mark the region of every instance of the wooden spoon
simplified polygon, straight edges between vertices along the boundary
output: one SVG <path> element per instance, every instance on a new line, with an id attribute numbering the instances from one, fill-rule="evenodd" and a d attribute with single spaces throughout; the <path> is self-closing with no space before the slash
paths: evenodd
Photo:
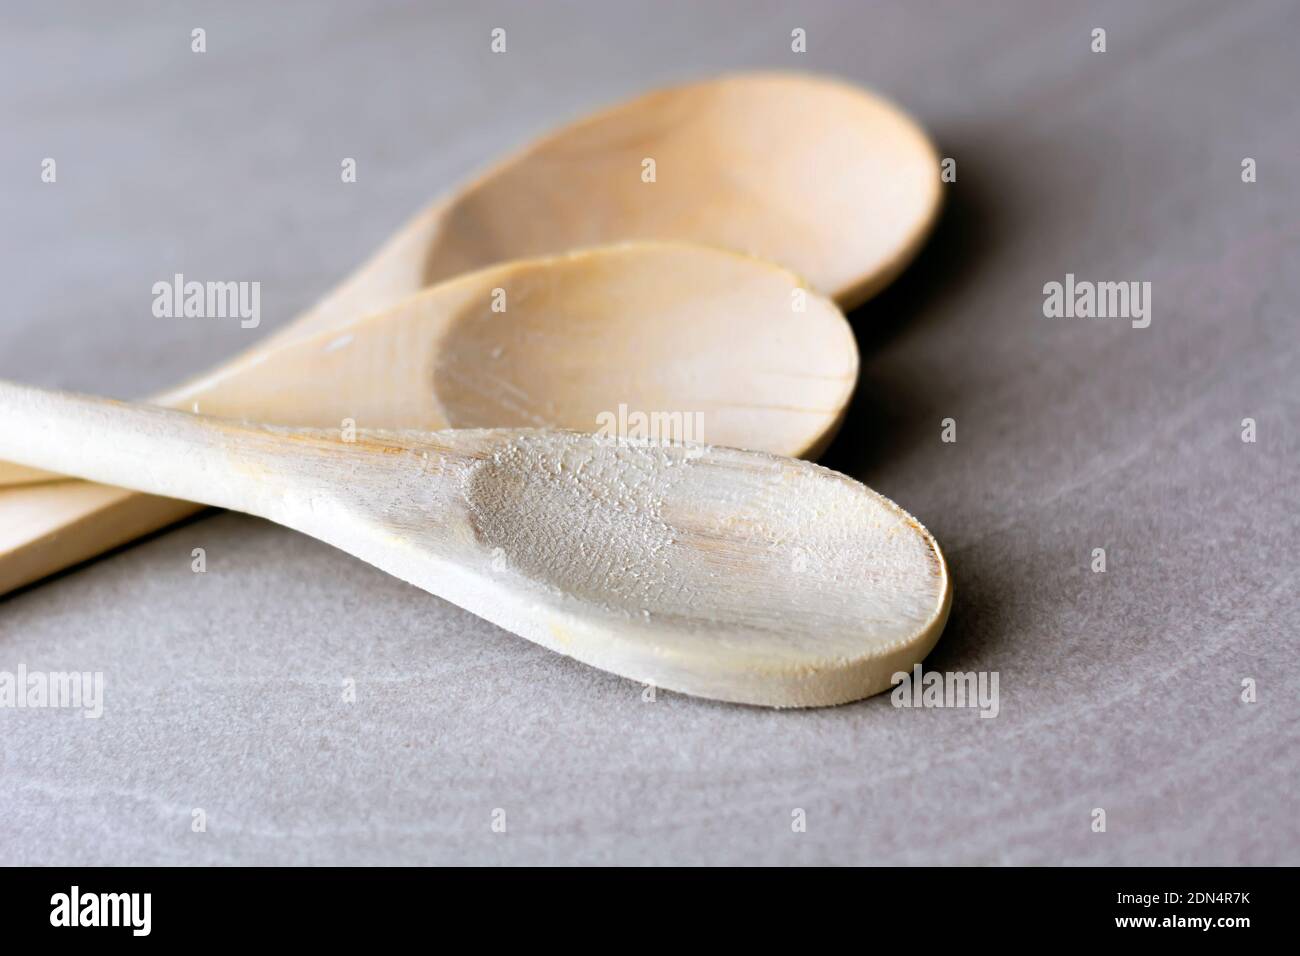
<path id="1" fill-rule="evenodd" d="M 213 373 L 155 401 L 172 408 L 233 418 L 340 429 L 355 426 L 429 430 L 482 426 L 543 426 L 725 444 L 799 456 L 816 453 L 833 437 L 856 382 L 857 354 L 852 331 L 834 304 L 810 291 L 792 273 L 756 259 L 704 246 L 647 242 L 495 266 L 442 283 L 378 315 L 283 342 L 250 361 Z M 0 493 L 0 593 L 190 514 L 197 506 L 108 487 L 64 480 Z"/>
<path id="2" fill-rule="evenodd" d="M 630 238 L 698 240 L 750 252 L 792 267 L 849 308 L 886 285 L 915 254 L 936 218 L 941 199 L 937 154 L 922 129 L 893 105 L 865 91 L 834 80 L 798 74 L 744 73 L 649 93 L 570 125 L 530 145 L 453 194 L 431 205 L 385 244 L 370 261 L 314 308 L 215 375 L 221 375 L 262 362 L 264 350 L 329 330 L 388 307 L 440 278 L 500 261 Z M 68 484 L 36 486 L 6 505 L 8 536 L 0 542 L 0 593 L 83 560 L 190 513 L 187 505 L 151 503 L 115 490 Z M 10 482 L 49 481 L 50 474 L 10 468 Z M 398 427 L 414 423 L 387 419 L 375 423 Z M 281 414 L 270 414 L 268 421 L 292 421 Z M 0 485 L 6 482 L 6 466 L 0 462 Z"/>
<path id="3" fill-rule="evenodd" d="M 432 204 L 390 239 L 369 262 L 310 311 L 226 368 L 259 362 L 264 350 L 301 335 L 311 335 L 383 309 L 439 280 L 495 263 L 631 239 L 700 241 L 752 254 L 791 268 L 848 310 L 889 283 L 916 253 L 936 219 L 941 199 L 937 152 L 922 129 L 896 106 L 862 89 L 831 79 L 796 73 L 740 73 L 652 92 L 568 125 L 531 144 L 455 192 Z M 52 475 L 0 464 L 0 484 L 51 480 Z M 654 177 L 649 183 L 646 160 L 652 160 Z"/>
<path id="4" fill-rule="evenodd" d="M 715 447 L 637 443 L 569 432 L 503 429 L 436 432 L 364 432 L 350 445 L 328 432 L 253 425 L 0 383 L 0 453 L 17 461 L 95 480 L 256 514 L 318 538 L 537 643 L 613 673 L 684 693 L 736 702 L 782 707 L 834 705 L 877 693 L 925 657 L 942 632 L 952 599 L 946 565 L 930 534 L 896 505 L 847 477 L 796 459 Z"/>

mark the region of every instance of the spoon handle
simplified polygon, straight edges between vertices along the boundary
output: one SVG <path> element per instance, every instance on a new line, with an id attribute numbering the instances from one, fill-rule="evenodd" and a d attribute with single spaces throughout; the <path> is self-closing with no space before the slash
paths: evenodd
<path id="1" fill-rule="evenodd" d="M 279 437 L 262 428 L 150 406 L 137 405 L 0 381 L 0 458 L 101 483 L 212 506 L 262 513 L 257 505 L 275 495 L 278 483 L 265 481 L 266 468 L 274 468 Z"/>

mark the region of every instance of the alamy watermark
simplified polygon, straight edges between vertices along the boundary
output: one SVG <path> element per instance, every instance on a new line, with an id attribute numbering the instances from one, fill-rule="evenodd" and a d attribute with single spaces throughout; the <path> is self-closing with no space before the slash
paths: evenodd
<path id="1" fill-rule="evenodd" d="M 19 664 L 16 672 L 0 670 L 0 708 L 29 709 L 56 708 L 83 710 L 82 717 L 99 718 L 103 712 L 103 698 L 104 676 L 102 672 L 56 672 L 28 671 L 25 665 Z"/>
<path id="2" fill-rule="evenodd" d="M 898 708 L 979 708 L 981 718 L 996 718 L 1000 712 L 999 691 L 999 671 L 963 672 L 942 672 L 934 670 L 923 673 L 919 663 L 909 672 L 895 672 L 891 677 L 891 703 Z"/>
<path id="3" fill-rule="evenodd" d="M 151 892 L 98 893 L 81 891 L 79 885 L 72 885 L 68 893 L 57 893 L 50 897 L 51 910 L 49 920 L 51 927 L 118 927 L 129 928 L 134 936 L 148 936 L 151 931 Z"/>
<path id="4" fill-rule="evenodd" d="M 659 411 L 648 412 L 632 410 L 624 403 L 620 403 L 616 411 L 601 411 L 596 418 L 598 436 L 617 438 L 628 442 L 650 444 L 667 443 L 704 445 L 703 412 Z"/>
<path id="5" fill-rule="evenodd" d="M 154 283 L 151 290 L 154 296 L 152 311 L 154 316 L 160 318 L 239 318 L 242 329 L 257 328 L 260 324 L 260 281 L 210 281 L 206 282 L 186 281 L 182 273 L 176 273 L 171 281 L 159 281 Z"/>
<path id="6" fill-rule="evenodd" d="M 1043 315 L 1048 318 L 1128 318 L 1135 329 L 1148 328 L 1151 322 L 1151 282 L 1145 281 L 1096 282 L 1076 279 L 1074 273 L 1067 273 L 1064 282 L 1050 281 L 1043 286 Z"/>

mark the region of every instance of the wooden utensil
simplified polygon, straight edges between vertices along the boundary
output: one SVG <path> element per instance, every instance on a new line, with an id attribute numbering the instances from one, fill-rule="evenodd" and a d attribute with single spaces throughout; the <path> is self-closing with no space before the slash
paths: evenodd
<path id="1" fill-rule="evenodd" d="M 749 252 L 791 267 L 849 308 L 889 283 L 914 255 L 936 218 L 941 199 L 937 155 L 923 130 L 891 103 L 840 81 L 800 74 L 759 72 L 736 74 L 649 93 L 570 125 L 526 147 L 449 196 L 434 203 L 390 239 L 362 268 L 307 313 L 217 373 L 222 376 L 260 362 L 265 350 L 345 324 L 358 316 L 376 313 L 441 278 L 497 262 L 630 238 L 697 240 Z M 0 543 L 0 593 L 134 538 L 140 499 L 125 500 L 121 492 L 80 486 L 66 491 L 44 487 L 7 506 L 9 535 Z M 46 481 L 53 476 L 0 464 L 0 484 Z"/>
<path id="2" fill-rule="evenodd" d="M 226 368 L 259 362 L 264 350 L 380 310 L 441 279 L 496 263 L 631 239 L 662 239 L 701 242 L 752 254 L 792 269 L 848 310 L 890 282 L 912 258 L 933 225 L 941 203 L 937 153 L 923 130 L 906 114 L 882 98 L 839 80 L 799 73 L 753 71 L 651 92 L 570 124 L 533 143 L 429 207 L 393 236 L 362 268 L 308 312 Z M 0 463 L 0 485 L 50 479 L 50 474 Z"/>
<path id="3" fill-rule="evenodd" d="M 945 563 L 931 535 L 896 505 L 849 478 L 800 460 L 716 447 L 651 444 L 566 432 L 502 429 L 435 432 L 363 432 L 349 445 L 330 432 L 253 425 L 0 383 L 0 452 L 12 460 L 107 483 L 256 514 L 318 538 L 537 643 L 613 673 L 687 694 L 779 708 L 844 703 L 882 691 L 929 652 L 945 625 L 952 595 Z"/>
<path id="4" fill-rule="evenodd" d="M 856 383 L 857 353 L 852 331 L 834 304 L 807 289 L 795 275 L 758 259 L 691 244 L 643 242 L 495 266 L 441 283 L 378 315 L 290 340 L 156 399 L 158 405 L 232 418 L 342 429 L 350 426 L 436 429 L 489 426 L 546 426 L 718 443 L 791 455 L 815 454 L 832 438 Z M 0 593 L 192 513 L 194 505 L 65 480 L 0 492 Z"/>

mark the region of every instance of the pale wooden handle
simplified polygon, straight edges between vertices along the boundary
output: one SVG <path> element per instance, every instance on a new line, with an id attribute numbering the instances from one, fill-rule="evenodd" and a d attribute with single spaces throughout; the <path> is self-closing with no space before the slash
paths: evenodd
<path id="1" fill-rule="evenodd" d="M 256 510 L 257 503 L 267 497 L 268 488 L 252 476 L 262 460 L 268 432 L 158 407 L 131 404 L 0 382 L 0 457 L 17 463 L 151 494 L 237 510 Z"/>
<path id="2" fill-rule="evenodd" d="M 0 489 L 71 480 L 69 475 L 0 459 Z M 255 347 L 247 353 L 211 371 L 193 382 L 145 400 L 152 404 L 175 408 L 184 407 L 186 396 L 196 382 L 222 378 L 231 368 L 249 361 L 247 357 L 261 352 L 263 347 Z"/>
<path id="3" fill-rule="evenodd" d="M 199 384 L 221 379 L 233 368 L 249 362 L 249 356 L 264 354 L 262 347 L 255 347 L 246 353 L 192 381 L 173 390 L 144 400 L 151 404 L 174 408 L 183 408 L 187 404 L 189 395 L 196 390 Z M 72 476 L 9 461 L 0 461 L 0 495 L 3 489 L 70 480 Z"/>
<path id="4" fill-rule="evenodd" d="M 184 409 L 191 404 L 194 396 L 201 393 L 215 382 L 219 382 L 255 364 L 258 357 L 266 355 L 270 350 L 267 341 L 263 342 L 219 366 L 169 391 L 155 395 L 142 401 L 167 408 Z M 11 461 L 0 460 L 0 494 L 2 489 L 69 480 L 75 476 Z M 290 336 L 283 336 L 287 341 Z"/>

